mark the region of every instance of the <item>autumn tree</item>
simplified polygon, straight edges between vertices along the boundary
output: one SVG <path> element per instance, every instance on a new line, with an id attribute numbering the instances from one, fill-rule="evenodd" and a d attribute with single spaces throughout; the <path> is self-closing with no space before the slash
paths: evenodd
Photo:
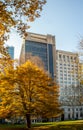
<path id="1" fill-rule="evenodd" d="M 40 17 L 40 13 L 42 10 L 43 5 L 46 3 L 46 0 L 0 0 L 0 54 L 5 55 L 7 57 L 8 55 L 8 59 L 9 61 L 9 57 L 6 49 L 4 46 L 5 42 L 9 37 L 9 36 L 11 29 L 15 30 L 22 36 L 27 36 L 27 35 L 26 31 L 27 33 L 28 28 L 29 28 L 31 27 L 27 24 L 33 21 L 37 18 Z"/>
<path id="2" fill-rule="evenodd" d="M 43 5 L 46 3 L 46 0 L 0 0 L 0 43 L 3 43 L 4 38 L 6 41 L 7 37 L 5 37 L 6 33 L 9 33 L 11 28 L 13 27 L 17 29 L 17 33 L 18 32 L 21 34 L 26 36 L 26 31 L 30 26 L 29 27 L 28 23 L 33 21 L 37 18 L 40 17 L 40 13 L 42 10 Z"/>
<path id="3" fill-rule="evenodd" d="M 58 92 L 58 87 L 52 80 L 43 70 L 39 68 L 35 65 L 29 61 L 14 69 L 13 67 L 12 67 L 5 69 L 5 71 L 1 73 L 0 78 L 0 100 L 1 98 L 0 107 L 0 117 L 5 118 L 11 117 L 15 115 L 18 116 L 24 116 L 26 119 L 28 128 L 32 127 L 31 126 L 31 120 L 34 115 L 37 119 L 37 117 L 40 116 L 43 118 L 50 118 L 54 117 L 61 112 L 60 107 L 60 105 L 58 101 L 58 96 L 59 90 Z"/>

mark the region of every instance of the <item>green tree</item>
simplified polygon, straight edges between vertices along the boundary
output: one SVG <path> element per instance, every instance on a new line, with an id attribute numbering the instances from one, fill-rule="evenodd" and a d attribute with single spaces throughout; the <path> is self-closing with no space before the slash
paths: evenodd
<path id="1" fill-rule="evenodd" d="M 18 66 L 15 70 L 12 66 L 10 67 L 5 69 L 4 72 L 1 73 L 0 78 L 0 99 L 1 99 L 0 106 L 0 117 L 5 118 L 16 115 L 17 116 L 24 116 L 26 119 L 27 123 L 27 127 L 30 128 L 31 126 L 31 119 L 34 115 L 36 117 L 40 116 L 43 118 L 50 118 L 55 117 L 61 112 L 60 107 L 60 105 L 58 101 L 58 97 L 59 89 L 57 85 L 53 82 L 51 78 L 49 78 L 47 74 L 43 71 L 44 70 L 37 67 L 37 66 L 29 61 L 28 61 L 20 66 Z"/>

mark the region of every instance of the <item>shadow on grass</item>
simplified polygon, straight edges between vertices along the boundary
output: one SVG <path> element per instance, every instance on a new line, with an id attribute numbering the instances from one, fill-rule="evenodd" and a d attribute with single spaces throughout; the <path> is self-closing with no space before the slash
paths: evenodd
<path id="1" fill-rule="evenodd" d="M 53 124 L 51 123 L 40 123 L 42 124 L 38 123 L 39 124 L 35 123 L 37 124 L 32 124 L 32 127 L 38 127 L 47 126 L 51 126 Z"/>
<path id="2" fill-rule="evenodd" d="M 52 122 L 46 123 L 40 123 L 34 124 L 33 123 L 32 128 L 28 129 L 27 127 L 26 129 L 26 125 L 2 125 L 4 126 L 0 125 L 0 130 L 83 130 L 83 121 L 66 121 L 64 122 L 60 122 L 50 123 Z"/>
<path id="3" fill-rule="evenodd" d="M 28 128 L 0 128 L 0 130 L 28 130 Z"/>
<path id="4" fill-rule="evenodd" d="M 82 125 L 80 124 L 75 125 L 77 124 L 73 125 L 75 124 L 71 125 L 63 125 L 51 126 L 49 130 L 83 130 L 83 123 Z"/>

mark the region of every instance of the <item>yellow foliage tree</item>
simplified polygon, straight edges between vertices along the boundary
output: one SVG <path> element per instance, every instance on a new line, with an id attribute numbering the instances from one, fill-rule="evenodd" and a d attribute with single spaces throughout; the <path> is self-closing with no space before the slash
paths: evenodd
<path id="1" fill-rule="evenodd" d="M 46 3 L 46 0 L 0 0 L 0 54 L 2 54 L 6 56 L 8 56 L 7 53 L 7 52 L 4 46 L 5 40 L 6 42 L 9 37 L 10 32 L 11 28 L 14 29 L 16 29 L 18 33 L 22 36 L 27 36 L 27 32 L 26 34 L 28 28 L 30 28 L 30 25 L 29 27 L 28 23 L 33 21 L 40 16 L 40 13 L 42 10 L 43 5 Z"/>
<path id="2" fill-rule="evenodd" d="M 57 114 L 61 112 L 60 110 L 60 106 L 58 100 L 58 86 L 53 82 L 51 78 L 49 78 L 47 74 L 41 69 L 39 68 L 34 64 L 29 61 L 28 61 L 20 66 L 18 66 L 15 70 L 12 66 L 10 67 L 5 69 L 4 72 L 1 72 L 0 79 L 0 100 L 1 98 L 0 107 L 0 116 L 1 118 L 5 118 L 16 115 L 17 116 L 24 116 L 26 119 L 28 128 L 32 127 L 31 126 L 31 119 L 34 115 L 36 117 L 40 116 L 43 118 L 49 118 L 56 117 Z"/>
<path id="3" fill-rule="evenodd" d="M 0 44 L 3 40 L 4 37 L 5 39 L 4 34 L 5 32 L 9 32 L 11 27 L 12 27 L 12 26 L 17 28 L 17 29 L 20 34 L 26 35 L 26 29 L 30 28 L 29 27 L 27 23 L 30 22 L 34 21 L 36 17 L 37 19 L 40 15 L 40 13 L 42 10 L 43 5 L 46 3 L 46 0 L 0 0 Z"/>

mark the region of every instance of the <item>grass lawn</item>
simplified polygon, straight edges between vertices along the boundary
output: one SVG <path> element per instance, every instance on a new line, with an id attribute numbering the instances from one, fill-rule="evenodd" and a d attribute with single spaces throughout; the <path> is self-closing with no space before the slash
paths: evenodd
<path id="1" fill-rule="evenodd" d="M 83 120 L 77 120 L 75 121 L 68 121 L 54 122 L 44 123 L 40 124 L 39 123 L 34 125 L 37 125 L 36 126 L 36 129 L 38 125 L 40 126 L 37 128 L 46 129 L 44 128 L 51 130 L 83 130 Z M 34 126 L 34 127 L 35 127 L 35 126 Z"/>
<path id="2" fill-rule="evenodd" d="M 41 123 L 33 124 L 31 130 L 83 130 L 83 120 L 78 120 L 74 121 L 67 121 L 55 122 Z M 0 130 L 27 130 L 25 125 L 7 125 L 3 124 L 5 125 L 0 125 Z"/>

